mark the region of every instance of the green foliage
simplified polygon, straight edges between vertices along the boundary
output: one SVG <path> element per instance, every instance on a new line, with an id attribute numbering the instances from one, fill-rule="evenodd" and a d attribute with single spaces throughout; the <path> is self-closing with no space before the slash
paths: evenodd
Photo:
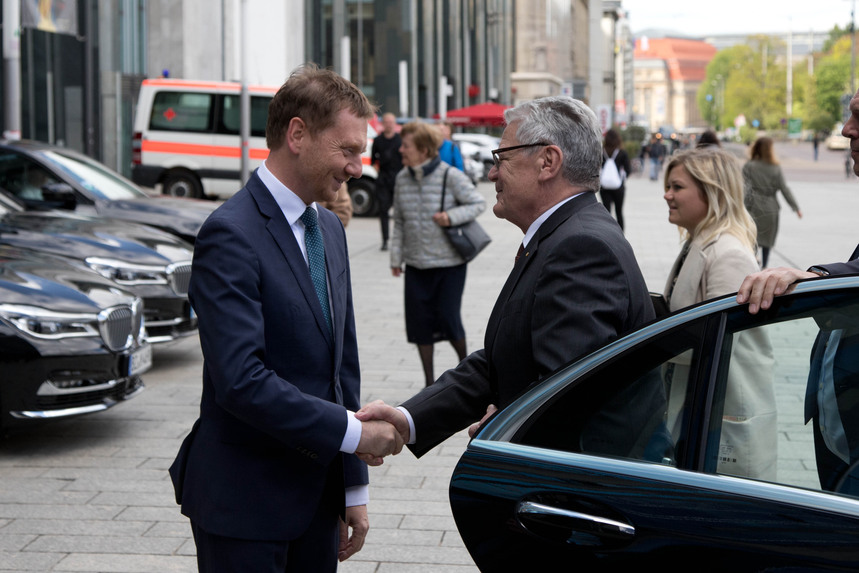
<path id="1" fill-rule="evenodd" d="M 739 135 L 741 140 L 744 144 L 749 145 L 757 139 L 758 135 L 758 129 L 753 127 L 749 125 L 739 127 Z"/>
<path id="2" fill-rule="evenodd" d="M 639 155 L 641 147 L 641 142 L 645 140 L 647 133 L 643 126 L 635 125 L 630 125 L 623 129 L 617 128 L 618 131 L 623 141 L 623 147 L 631 159 Z"/>
<path id="3" fill-rule="evenodd" d="M 744 115 L 749 126 L 740 133 L 744 142 L 753 139 L 758 129 L 774 131 L 785 128 L 787 118 L 785 46 L 779 40 L 766 36 L 757 36 L 749 39 L 748 44 L 735 46 L 719 51 L 708 66 L 706 76 L 697 93 L 697 102 L 702 115 L 717 131 L 732 126 L 739 115 Z M 842 110 L 841 97 L 850 91 L 851 37 L 849 27 L 844 29 L 835 26 L 830 33 L 823 53 L 815 54 L 813 74 L 809 75 L 807 62 L 798 63 L 793 69 L 792 117 L 802 120 L 806 128 L 821 131 L 829 130 L 841 117 Z M 752 125 L 755 119 L 760 123 L 757 128 Z"/>
<path id="4" fill-rule="evenodd" d="M 825 53 L 830 52 L 837 41 L 844 36 L 848 35 L 850 31 L 850 26 L 849 24 L 842 28 L 836 24 L 830 32 L 827 39 L 822 46 L 822 51 Z"/>

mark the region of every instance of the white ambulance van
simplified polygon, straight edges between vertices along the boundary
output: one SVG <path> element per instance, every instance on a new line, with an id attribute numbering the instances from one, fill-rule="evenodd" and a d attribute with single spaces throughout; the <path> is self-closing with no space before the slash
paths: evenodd
<path id="1" fill-rule="evenodd" d="M 240 84 L 235 82 L 193 81 L 178 79 L 146 79 L 141 86 L 134 122 L 132 179 L 141 186 L 154 187 L 160 184 L 162 193 L 174 196 L 227 198 L 240 188 L 241 149 L 240 144 Z M 255 169 L 268 155 L 265 138 L 268 104 L 278 88 L 266 86 L 249 86 L 251 117 L 249 152 L 251 170 Z M 375 132 L 371 127 L 368 131 L 368 149 L 364 156 L 363 177 L 349 181 L 355 215 L 372 215 L 375 210 L 375 182 L 378 172 L 370 165 L 369 148 Z"/>

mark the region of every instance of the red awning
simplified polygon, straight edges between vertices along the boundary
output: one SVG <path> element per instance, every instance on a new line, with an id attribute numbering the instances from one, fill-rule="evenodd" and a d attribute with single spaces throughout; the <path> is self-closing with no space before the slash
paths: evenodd
<path id="1" fill-rule="evenodd" d="M 449 111 L 447 113 L 447 120 L 452 124 L 458 126 L 478 127 L 499 126 L 504 126 L 503 112 L 511 106 L 491 102 L 487 102 Z M 439 119 L 439 114 L 434 114 L 433 119 Z"/>

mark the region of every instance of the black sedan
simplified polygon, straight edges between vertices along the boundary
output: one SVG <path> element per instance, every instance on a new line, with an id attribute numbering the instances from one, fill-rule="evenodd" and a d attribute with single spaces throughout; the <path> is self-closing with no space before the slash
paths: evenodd
<path id="1" fill-rule="evenodd" d="M 113 282 L 84 267 L 58 258 L 0 244 L 0 431 L 26 426 L 36 421 L 72 416 L 100 411 L 133 397 L 144 388 L 140 375 L 151 367 L 152 361 L 151 346 L 144 340 L 142 305 L 140 298 L 118 290 Z"/>
<path id="2" fill-rule="evenodd" d="M 728 296 L 661 319 L 562 369 L 530 389 L 485 424 L 460 459 L 449 486 L 454 518 L 467 548 L 482 571 L 624 571 L 653 569 L 659 571 L 859 571 L 859 462 L 855 461 L 859 436 L 859 353 L 855 352 L 859 330 L 859 276 L 803 281 L 791 295 L 778 298 L 772 308 L 754 316 Z"/>
<path id="3" fill-rule="evenodd" d="M 14 141 L 0 140 L 0 187 L 20 199 L 30 209 L 58 208 L 72 210 L 82 214 L 95 215 L 141 223 L 156 227 L 178 236 L 193 244 L 200 226 L 217 206 L 217 202 L 160 196 L 151 198 L 132 182 L 85 155 L 67 149 L 33 141 Z"/>
<path id="4" fill-rule="evenodd" d="M 191 270 L 192 246 L 171 234 L 146 226 L 115 220 L 92 218 L 64 212 L 26 212 L 16 199 L 0 193 L 0 243 L 34 251 L 63 257 L 81 262 L 116 284 L 118 288 L 130 292 L 143 299 L 149 341 L 153 343 L 168 342 L 196 333 L 197 321 L 187 296 Z"/>

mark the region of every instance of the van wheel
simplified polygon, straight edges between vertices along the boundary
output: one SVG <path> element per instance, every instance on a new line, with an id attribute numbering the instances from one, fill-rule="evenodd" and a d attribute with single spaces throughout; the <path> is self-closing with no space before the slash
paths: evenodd
<path id="1" fill-rule="evenodd" d="M 378 208 L 375 192 L 375 186 L 374 182 L 363 177 L 356 179 L 350 179 L 348 183 L 348 189 L 352 202 L 354 216 L 367 217 L 375 215 Z"/>
<path id="2" fill-rule="evenodd" d="M 195 175 L 187 171 L 170 171 L 162 181 L 162 194 L 176 197 L 195 198 L 202 198 L 202 185 Z"/>

